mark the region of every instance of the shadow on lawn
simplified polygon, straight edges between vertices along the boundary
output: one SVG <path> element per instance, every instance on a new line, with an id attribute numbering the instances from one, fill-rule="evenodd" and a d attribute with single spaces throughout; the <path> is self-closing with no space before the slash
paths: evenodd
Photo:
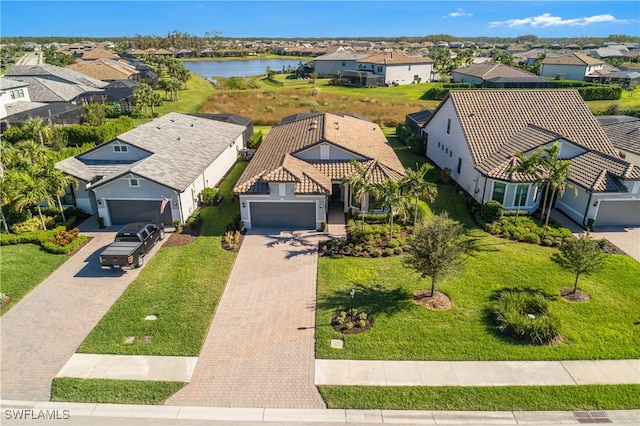
<path id="1" fill-rule="evenodd" d="M 337 291 L 330 295 L 318 299 L 317 304 L 318 309 L 324 310 L 335 311 L 346 310 L 352 308 L 356 308 L 371 315 L 385 314 L 390 316 L 409 309 L 414 305 L 413 301 L 412 294 L 401 288 L 386 288 L 378 284 L 371 286 L 365 286 L 361 284 L 357 284 L 352 288 L 355 290 L 353 298 L 350 295 L 350 289 L 339 292 Z"/>

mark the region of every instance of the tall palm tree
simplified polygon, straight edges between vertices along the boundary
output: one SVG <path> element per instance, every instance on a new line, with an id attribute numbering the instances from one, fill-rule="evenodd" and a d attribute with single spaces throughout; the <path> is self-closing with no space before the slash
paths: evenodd
<path id="1" fill-rule="evenodd" d="M 426 198 L 433 203 L 438 193 L 437 184 L 427 181 L 426 176 L 431 167 L 428 163 L 424 163 L 419 169 L 416 164 L 416 170 L 409 168 L 407 168 L 405 177 L 401 180 L 401 186 L 410 196 L 414 198 L 414 227 L 417 223 L 418 207 L 419 198 L 423 197 Z"/>
<path id="2" fill-rule="evenodd" d="M 394 180 L 388 179 L 382 183 L 375 185 L 373 192 L 380 200 L 387 210 L 388 214 L 390 230 L 389 231 L 390 239 L 393 239 L 393 225 L 395 216 L 400 216 L 406 219 L 409 208 L 406 197 L 402 193 L 400 183 Z"/>
<path id="3" fill-rule="evenodd" d="M 51 151 L 43 146 L 32 140 L 24 140 L 17 143 L 11 148 L 7 148 L 6 157 L 3 151 L 3 162 L 7 161 L 4 165 L 8 168 L 15 168 L 22 169 L 34 167 L 41 165 L 46 162 L 48 153 Z"/>
<path id="4" fill-rule="evenodd" d="M 541 217 L 545 215 L 548 201 L 549 201 L 550 179 L 551 172 L 555 167 L 558 161 L 558 157 L 560 149 L 557 140 L 552 146 L 543 148 L 540 154 L 540 165 L 542 166 L 543 172 L 540 178 L 545 187 Z"/>
<path id="5" fill-rule="evenodd" d="M 25 122 L 22 127 L 22 130 L 32 138 L 39 141 L 41 146 L 44 146 L 45 142 L 50 142 L 53 138 L 53 130 L 47 126 L 46 122 L 40 117 L 32 117 Z"/>
<path id="6" fill-rule="evenodd" d="M 355 170 L 353 174 L 343 180 L 343 183 L 347 183 L 353 199 L 360 200 L 360 211 L 362 215 L 362 229 L 364 232 L 365 220 L 365 216 L 366 212 L 364 208 L 366 195 L 373 190 L 372 177 L 374 171 L 377 167 L 377 161 L 368 167 L 363 166 L 362 164 L 352 159 L 351 164 Z"/>
<path id="7" fill-rule="evenodd" d="M 533 178 L 535 183 L 539 178 L 541 173 L 540 167 L 542 159 L 538 150 L 531 155 L 527 157 L 521 152 L 515 153 L 516 162 L 513 166 L 509 168 L 509 174 L 518 173 L 525 179 Z M 520 194 L 518 200 L 516 200 L 517 206 L 515 220 L 517 222 L 520 210 L 522 194 Z"/>
<path id="8" fill-rule="evenodd" d="M 50 192 L 50 185 L 46 178 L 39 173 L 32 174 L 22 171 L 17 171 L 15 177 L 16 185 L 16 189 L 12 195 L 14 206 L 17 211 L 23 211 L 25 207 L 36 206 L 43 227 L 46 231 L 46 224 L 40 207 L 41 203 L 53 204 L 53 199 Z"/>
<path id="9" fill-rule="evenodd" d="M 46 173 L 46 178 L 51 190 L 56 196 L 62 219 L 65 223 L 67 219 L 65 215 L 61 197 L 65 195 L 68 186 L 77 184 L 77 179 L 64 173 L 60 170 L 54 168 L 53 164 L 49 164 Z"/>
<path id="10" fill-rule="evenodd" d="M 569 183 L 568 180 L 570 173 L 571 162 L 568 160 L 560 160 L 554 163 L 554 168 L 550 170 L 548 181 L 551 192 L 549 205 L 546 214 L 543 231 L 543 236 L 547 228 L 554 198 L 557 195 L 562 198 L 567 188 L 572 189 L 575 198 L 577 195 L 577 189 L 574 185 Z"/>

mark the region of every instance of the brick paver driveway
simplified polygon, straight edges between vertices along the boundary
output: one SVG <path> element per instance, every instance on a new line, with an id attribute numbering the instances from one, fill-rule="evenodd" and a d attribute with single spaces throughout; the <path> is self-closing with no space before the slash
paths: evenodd
<path id="1" fill-rule="evenodd" d="M 231 407 L 290 408 L 325 408 L 324 403 L 314 384 L 314 337 L 317 260 L 317 236 L 313 233 L 270 232 L 266 230 L 251 230 L 245 237 L 215 315 L 190 384 L 168 400 L 166 405 L 185 405 Z"/>
<path id="2" fill-rule="evenodd" d="M 116 271 L 104 271 L 100 269 L 98 255 L 113 239 L 116 229 L 111 232 L 90 233 L 93 239 L 0 318 L 0 362 L 0 398 L 7 400 L 49 400 L 52 380 L 72 355 L 90 331 L 138 274 L 140 269 L 124 272 Z M 152 251 L 151 255 L 161 246 L 160 242 Z"/>

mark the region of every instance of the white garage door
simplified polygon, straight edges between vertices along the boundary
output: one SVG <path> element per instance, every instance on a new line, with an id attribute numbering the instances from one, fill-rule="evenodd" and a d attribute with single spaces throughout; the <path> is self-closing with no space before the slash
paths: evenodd
<path id="1" fill-rule="evenodd" d="M 315 217 L 316 213 L 315 203 L 299 203 L 283 202 L 279 203 L 267 202 L 250 202 L 251 226 L 254 228 L 264 227 L 269 228 L 294 229 L 316 229 L 316 221 Z"/>
<path id="2" fill-rule="evenodd" d="M 597 216 L 595 222 L 595 227 L 614 226 L 640 226 L 640 200 L 628 200 L 626 201 L 601 201 L 597 212 Z"/>

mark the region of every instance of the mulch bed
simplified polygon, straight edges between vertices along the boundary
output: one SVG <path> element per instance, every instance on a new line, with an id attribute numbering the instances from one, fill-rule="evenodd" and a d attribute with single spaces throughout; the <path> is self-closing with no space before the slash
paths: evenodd
<path id="1" fill-rule="evenodd" d="M 354 315 L 347 314 L 341 325 L 338 320 L 339 312 L 334 315 L 331 320 L 331 324 L 334 330 L 342 333 L 343 334 L 358 334 L 368 330 L 372 327 L 374 323 L 374 319 L 371 315 L 367 315 L 364 326 L 360 326 L 359 321 L 360 321 L 358 316 L 363 312 L 361 311 L 356 311 L 358 312 Z M 354 327 L 350 328 L 347 325 L 348 323 L 352 323 Z"/>
<path id="2" fill-rule="evenodd" d="M 572 302 L 586 302 L 590 301 L 590 296 L 586 293 L 579 289 L 578 288 L 574 294 L 572 287 L 565 287 L 561 290 L 560 295 L 566 300 Z"/>
<path id="3" fill-rule="evenodd" d="M 415 302 L 423 306 L 428 309 L 435 310 L 447 310 L 453 307 L 453 303 L 449 297 L 446 294 L 436 290 L 434 295 L 432 297 L 430 289 L 428 290 L 419 290 L 413 293 L 413 298 Z"/>
<path id="4" fill-rule="evenodd" d="M 201 232 L 201 224 L 193 228 L 185 226 L 181 232 L 174 232 L 170 234 L 167 240 L 163 245 L 163 247 L 169 247 L 184 246 L 195 242 L 197 238 Z"/>

